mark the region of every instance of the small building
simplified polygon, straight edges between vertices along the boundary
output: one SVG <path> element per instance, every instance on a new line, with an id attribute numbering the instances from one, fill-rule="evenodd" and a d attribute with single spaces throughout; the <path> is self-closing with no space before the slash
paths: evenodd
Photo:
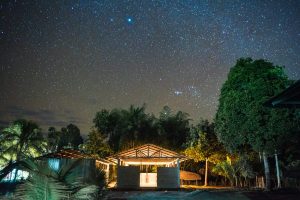
<path id="1" fill-rule="evenodd" d="M 150 144 L 146 144 L 144 145 L 120 152 L 107 158 L 109 160 L 117 164 L 117 188 L 122 189 L 154 188 L 163 189 L 176 189 L 180 188 L 180 162 L 187 159 L 185 156 L 178 153 L 161 147 L 156 145 Z"/>
<path id="2" fill-rule="evenodd" d="M 114 165 L 110 161 L 103 159 L 96 158 L 98 159 L 96 159 L 87 154 L 83 153 L 78 150 L 68 149 L 62 149 L 62 150 L 55 152 L 42 156 L 43 159 L 47 159 L 48 164 L 51 169 L 55 170 L 59 170 L 61 166 L 75 159 L 80 159 L 79 166 L 77 167 L 78 169 L 78 175 L 82 176 L 83 177 L 88 177 L 90 176 L 92 171 L 96 168 L 100 169 L 104 171 L 106 176 L 106 179 L 109 180 L 110 176 L 110 165 Z"/>

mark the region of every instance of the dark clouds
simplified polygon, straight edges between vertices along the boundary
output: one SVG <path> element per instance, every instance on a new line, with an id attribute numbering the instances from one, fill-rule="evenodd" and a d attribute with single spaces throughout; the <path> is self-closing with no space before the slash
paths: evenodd
<path id="1" fill-rule="evenodd" d="M 1 120 L 0 123 L 2 125 L 6 125 L 13 121 L 17 119 L 26 119 L 34 121 L 38 123 L 44 130 L 44 132 L 47 131 L 48 127 L 53 126 L 58 128 L 65 127 L 70 123 L 80 125 L 84 122 L 83 121 L 75 116 L 75 114 L 71 111 L 66 111 L 59 113 L 54 113 L 53 111 L 42 109 L 39 110 L 27 109 L 20 107 L 14 106 L 10 106 L 1 110 L 0 111 L 0 118 L 3 119 L 7 119 L 5 120 Z"/>

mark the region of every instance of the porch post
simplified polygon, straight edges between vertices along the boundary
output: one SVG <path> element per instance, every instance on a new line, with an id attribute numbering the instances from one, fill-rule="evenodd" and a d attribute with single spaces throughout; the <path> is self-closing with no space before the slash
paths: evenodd
<path id="1" fill-rule="evenodd" d="M 107 178 L 106 176 L 107 180 L 107 184 L 109 181 L 109 174 L 110 166 L 111 165 L 107 164 Z"/>
<path id="2" fill-rule="evenodd" d="M 178 188 L 180 188 L 180 164 L 179 159 L 176 159 L 177 164 L 178 178 Z"/>

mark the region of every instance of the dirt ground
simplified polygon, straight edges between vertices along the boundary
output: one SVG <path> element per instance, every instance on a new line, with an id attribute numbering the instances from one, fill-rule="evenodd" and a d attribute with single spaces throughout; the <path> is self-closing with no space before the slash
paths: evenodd
<path id="1" fill-rule="evenodd" d="M 250 191 L 231 189 L 197 189 L 195 190 L 191 190 L 169 191 L 108 191 L 107 195 L 106 195 L 105 199 L 110 200 L 155 200 L 255 200 L 296 200 L 300 199 L 300 191 L 276 191 L 268 192 L 252 190 Z"/>

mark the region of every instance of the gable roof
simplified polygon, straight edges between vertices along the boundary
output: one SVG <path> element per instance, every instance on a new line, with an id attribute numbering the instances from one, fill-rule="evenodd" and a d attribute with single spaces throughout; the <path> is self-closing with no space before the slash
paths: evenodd
<path id="1" fill-rule="evenodd" d="M 159 146 L 152 144 L 146 144 L 141 146 L 140 146 L 123 151 L 108 157 L 108 159 L 116 160 L 117 159 L 149 159 L 153 160 L 166 159 L 186 159 L 186 156 L 185 156 L 174 151 L 169 150 Z"/>

